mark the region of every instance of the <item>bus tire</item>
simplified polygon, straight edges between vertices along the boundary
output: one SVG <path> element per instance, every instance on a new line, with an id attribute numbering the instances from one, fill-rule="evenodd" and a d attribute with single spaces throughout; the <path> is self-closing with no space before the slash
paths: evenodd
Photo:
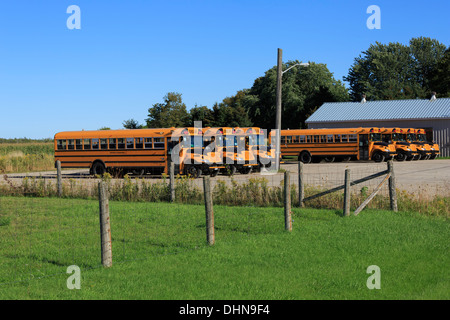
<path id="1" fill-rule="evenodd" d="M 99 176 L 103 176 L 103 175 L 106 171 L 105 165 L 100 161 L 95 161 L 92 166 L 91 171 L 94 176 L 99 175 Z"/>
<path id="2" fill-rule="evenodd" d="M 250 166 L 246 166 L 248 167 L 243 167 L 240 171 L 241 174 L 248 174 L 252 171 L 252 167 Z"/>
<path id="3" fill-rule="evenodd" d="M 383 162 L 385 157 L 381 152 L 377 152 L 373 154 L 372 159 L 376 162 Z"/>
<path id="4" fill-rule="evenodd" d="M 198 178 L 202 173 L 202 170 L 199 168 L 195 166 L 192 165 L 186 168 L 186 174 L 189 175 L 194 178 Z"/>
<path id="5" fill-rule="evenodd" d="M 325 161 L 331 163 L 329 162 L 334 162 L 335 161 L 335 157 L 333 156 L 328 156 L 324 158 Z"/>
<path id="6" fill-rule="evenodd" d="M 212 177 L 218 176 L 217 175 L 219 172 L 219 170 L 212 170 L 210 174 L 211 178 Z"/>
<path id="7" fill-rule="evenodd" d="M 397 152 L 396 160 L 399 161 L 405 161 L 407 157 L 407 156 L 403 151 L 399 150 Z"/>
<path id="8" fill-rule="evenodd" d="M 306 164 L 311 162 L 312 158 L 310 153 L 306 151 L 302 151 L 300 154 L 298 160 Z"/>
<path id="9" fill-rule="evenodd" d="M 225 172 L 225 174 L 229 176 L 233 176 L 236 172 L 237 169 L 235 165 L 226 165 Z"/>

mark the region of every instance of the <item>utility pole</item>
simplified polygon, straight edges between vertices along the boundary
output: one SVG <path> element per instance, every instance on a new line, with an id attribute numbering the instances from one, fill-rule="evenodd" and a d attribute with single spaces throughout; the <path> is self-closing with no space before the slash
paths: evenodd
<path id="1" fill-rule="evenodd" d="M 276 171 L 280 170 L 280 155 L 281 133 L 281 126 L 282 104 L 282 73 L 283 75 L 282 68 L 282 49 L 278 48 L 277 69 L 277 76 L 276 99 L 276 154 L 275 152 L 276 159 Z"/>

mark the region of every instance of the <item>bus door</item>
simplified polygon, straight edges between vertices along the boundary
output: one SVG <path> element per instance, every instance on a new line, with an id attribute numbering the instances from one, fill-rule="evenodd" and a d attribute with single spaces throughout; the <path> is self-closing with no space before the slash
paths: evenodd
<path id="1" fill-rule="evenodd" d="M 368 160 L 369 158 L 369 143 L 368 134 L 360 134 L 359 137 L 359 159 L 362 160 Z"/>
<path id="2" fill-rule="evenodd" d="M 173 158 L 172 152 L 174 148 L 179 142 L 177 141 L 172 141 L 172 139 L 171 137 L 167 137 L 166 139 L 167 151 L 167 172 L 169 175 L 169 167 L 168 167 Z M 180 173 L 180 163 L 175 163 L 174 166 L 174 171 L 175 175 Z M 178 162 L 181 160 L 179 156 L 177 160 Z"/>

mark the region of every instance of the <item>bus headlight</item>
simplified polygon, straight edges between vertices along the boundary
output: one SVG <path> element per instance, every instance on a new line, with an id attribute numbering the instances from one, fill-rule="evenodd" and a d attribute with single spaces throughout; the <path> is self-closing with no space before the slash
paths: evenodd
<path id="1" fill-rule="evenodd" d="M 239 161 L 242 161 L 243 159 L 239 157 L 235 158 Z"/>
<path id="2" fill-rule="evenodd" d="M 409 148 L 405 149 L 408 151 L 411 151 L 411 149 Z"/>
<path id="3" fill-rule="evenodd" d="M 432 148 L 430 149 L 434 151 L 436 149 Z"/>

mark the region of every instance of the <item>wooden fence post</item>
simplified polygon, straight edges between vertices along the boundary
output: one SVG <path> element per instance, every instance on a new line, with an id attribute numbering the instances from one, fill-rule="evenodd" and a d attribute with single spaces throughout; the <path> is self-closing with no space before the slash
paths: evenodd
<path id="1" fill-rule="evenodd" d="M 57 173 L 57 193 L 58 197 L 62 197 L 62 177 L 61 168 L 61 164 L 60 160 L 58 160 L 56 161 Z"/>
<path id="2" fill-rule="evenodd" d="M 394 172 L 393 162 L 394 161 L 390 160 L 387 162 L 388 170 L 390 175 L 388 183 L 389 185 L 390 206 L 390 209 L 397 213 L 398 209 L 397 204 L 396 185 L 396 182 Z"/>
<path id="3" fill-rule="evenodd" d="M 210 178 L 209 176 L 204 176 L 203 178 L 204 192 L 205 206 L 206 218 L 206 229 L 207 243 L 210 245 L 214 245 L 215 241 L 214 224 L 214 217 L 212 197 Z"/>
<path id="4" fill-rule="evenodd" d="M 169 180 L 170 198 L 170 202 L 174 202 L 175 200 L 175 182 L 174 178 L 175 166 L 173 161 L 170 161 L 169 164 Z"/>
<path id="5" fill-rule="evenodd" d="M 350 169 L 346 169 L 345 172 L 344 194 L 344 199 L 343 212 L 344 216 L 349 216 L 350 212 Z"/>
<path id="6" fill-rule="evenodd" d="M 107 191 L 106 186 L 104 181 L 100 181 L 98 186 L 99 188 L 99 197 L 100 219 L 100 223 L 101 245 L 101 255 L 102 265 L 105 267 L 112 267 L 112 257 L 111 234 L 110 222 L 109 211 L 109 204 Z"/>
<path id="7" fill-rule="evenodd" d="M 291 208 L 291 201 L 290 182 L 290 178 L 289 171 L 285 171 L 284 176 L 284 203 L 285 223 L 285 230 L 290 231 L 292 231 L 292 227 Z"/>
<path id="8" fill-rule="evenodd" d="M 299 161 L 298 164 L 298 181 L 299 187 L 298 185 L 299 191 L 299 207 L 304 207 L 304 201 L 303 203 L 304 197 L 304 187 L 303 168 L 303 162 Z"/>

